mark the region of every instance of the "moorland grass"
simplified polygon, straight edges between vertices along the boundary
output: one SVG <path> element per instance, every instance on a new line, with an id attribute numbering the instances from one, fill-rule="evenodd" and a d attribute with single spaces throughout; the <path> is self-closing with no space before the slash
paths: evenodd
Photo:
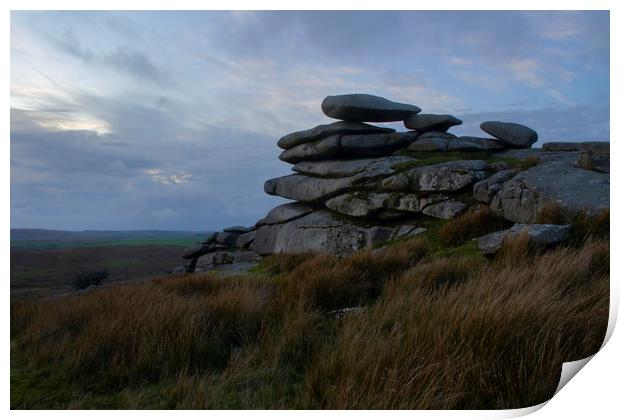
<path id="1" fill-rule="evenodd" d="M 545 253 L 528 248 L 519 237 L 491 261 L 472 251 L 469 237 L 481 233 L 472 226 L 489 216 L 477 214 L 453 222 L 470 233 L 458 236 L 445 224 L 441 248 L 431 234 L 342 258 L 322 254 L 276 255 L 265 259 L 254 273 L 224 277 L 211 273 L 176 276 L 145 283 L 108 287 L 77 296 L 13 301 L 11 305 L 11 408 L 336 408 L 487 409 L 531 406 L 551 398 L 557 386 L 562 362 L 588 357 L 600 348 L 607 328 L 609 293 L 609 238 L 586 232 L 582 243 L 568 243 Z M 333 309 L 360 306 L 367 308 L 338 319 L 328 313 Z"/>

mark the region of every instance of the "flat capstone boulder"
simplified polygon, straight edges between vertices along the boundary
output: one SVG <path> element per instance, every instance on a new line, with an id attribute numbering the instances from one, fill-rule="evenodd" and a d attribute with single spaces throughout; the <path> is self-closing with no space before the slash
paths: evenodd
<path id="1" fill-rule="evenodd" d="M 480 128 L 488 134 L 507 144 L 509 147 L 516 148 L 530 148 L 538 139 L 538 134 L 532 129 L 526 126 L 517 123 L 494 121 L 488 121 L 481 123 Z"/>
<path id="2" fill-rule="evenodd" d="M 569 236 L 571 225 L 538 224 L 515 224 L 512 228 L 505 230 L 489 234 L 477 239 L 479 249 L 484 255 L 489 256 L 497 253 L 506 242 L 514 239 L 521 235 L 527 235 L 529 244 L 536 246 L 543 247 L 551 246 L 565 240 Z"/>
<path id="3" fill-rule="evenodd" d="M 450 127 L 462 124 L 463 121 L 451 115 L 441 114 L 412 114 L 404 119 L 404 126 L 415 131 L 422 133 L 429 131 L 447 131 Z"/>
<path id="4" fill-rule="evenodd" d="M 339 121 L 331 124 L 321 125 L 315 127 L 307 130 L 291 133 L 281 138 L 276 144 L 281 148 L 288 149 L 303 143 L 314 141 L 334 135 L 355 134 L 388 134 L 396 131 L 390 128 L 380 127 L 353 121 Z"/>
<path id="5" fill-rule="evenodd" d="M 422 110 L 417 106 L 401 103 L 391 101 L 382 97 L 365 94 L 349 94 L 345 95 L 328 96 L 322 101 L 321 108 L 323 113 L 329 117 L 342 120 L 362 122 L 382 122 L 401 121 L 410 115 L 418 113 Z"/>

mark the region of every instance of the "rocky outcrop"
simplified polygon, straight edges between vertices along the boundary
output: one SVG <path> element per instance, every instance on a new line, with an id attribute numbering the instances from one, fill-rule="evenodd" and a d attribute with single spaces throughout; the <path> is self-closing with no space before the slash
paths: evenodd
<path id="1" fill-rule="evenodd" d="M 512 228 L 502 231 L 492 233 L 479 238 L 477 242 L 479 250 L 485 255 L 488 256 L 496 254 L 506 242 L 514 239 L 522 235 L 526 236 L 529 244 L 538 247 L 548 247 L 556 244 L 566 239 L 570 232 L 570 225 L 536 224 L 515 224 Z"/>
<path id="2" fill-rule="evenodd" d="M 417 106 L 394 102 L 373 95 L 353 94 L 326 97 L 321 106 L 325 114 L 340 121 L 285 135 L 277 143 L 283 150 L 279 159 L 294 164 L 291 174 L 267 180 L 264 185 L 265 193 L 294 201 L 273 208 L 251 228 L 232 227 L 212 235 L 209 239 L 184 253 L 198 271 L 255 261 L 259 256 L 282 252 L 292 253 L 313 251 L 344 255 L 400 238 L 414 236 L 424 232 L 429 220 L 454 218 L 482 202 L 507 220 L 518 223 L 513 228 L 480 238 L 478 242 L 484 253 L 491 254 L 497 251 L 507 238 L 525 232 L 533 243 L 548 245 L 563 239 L 568 231 L 566 226 L 535 225 L 539 211 L 550 202 L 568 209 L 598 211 L 609 207 L 609 147 L 601 143 L 546 143 L 542 149 L 530 149 L 539 137 L 535 131 L 520 124 L 492 121 L 483 122 L 480 127 L 494 138 L 457 136 L 447 131 L 462 122 L 452 115 L 422 114 Z M 365 122 L 402 121 L 410 131 L 399 132 Z"/>

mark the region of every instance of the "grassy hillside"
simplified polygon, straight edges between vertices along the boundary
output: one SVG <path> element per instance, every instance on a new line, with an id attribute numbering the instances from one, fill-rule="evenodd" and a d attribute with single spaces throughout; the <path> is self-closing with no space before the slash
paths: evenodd
<path id="1" fill-rule="evenodd" d="M 332 408 L 493 409 L 531 406 L 551 398 L 558 382 L 562 363 L 591 355 L 600 348 L 607 328 L 609 297 L 609 220 L 583 221 L 570 241 L 548 253 L 529 248 L 522 237 L 514 241 L 492 261 L 483 258 L 469 239 L 485 230 L 485 216 L 469 214 L 428 231 L 424 236 L 392 244 L 382 251 L 364 251 L 342 259 L 322 254 L 273 256 L 264 260 L 255 272 L 223 278 L 215 274 L 191 274 L 102 289 L 79 296 L 14 301 L 11 305 L 11 408 Z M 339 318 L 330 311 L 349 307 L 361 307 Z"/>
<path id="2" fill-rule="evenodd" d="M 95 270 L 108 270 L 109 274 L 107 281 L 119 281 L 165 275 L 173 267 L 181 265 L 186 261 L 181 258 L 182 247 L 176 246 L 150 245 L 134 246 L 104 246 L 73 248 L 24 250 L 16 249 L 11 249 L 11 290 L 12 296 L 22 297 L 27 295 L 56 293 L 73 289 L 72 284 L 77 275 Z"/>

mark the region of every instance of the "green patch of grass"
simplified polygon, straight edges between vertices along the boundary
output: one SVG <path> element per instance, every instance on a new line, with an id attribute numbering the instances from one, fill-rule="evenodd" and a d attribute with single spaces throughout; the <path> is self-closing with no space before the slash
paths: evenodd
<path id="1" fill-rule="evenodd" d="M 455 247 L 439 247 L 434 250 L 432 254 L 435 257 L 463 257 L 484 258 L 477 245 L 477 241 L 471 240 L 463 244 Z"/>

